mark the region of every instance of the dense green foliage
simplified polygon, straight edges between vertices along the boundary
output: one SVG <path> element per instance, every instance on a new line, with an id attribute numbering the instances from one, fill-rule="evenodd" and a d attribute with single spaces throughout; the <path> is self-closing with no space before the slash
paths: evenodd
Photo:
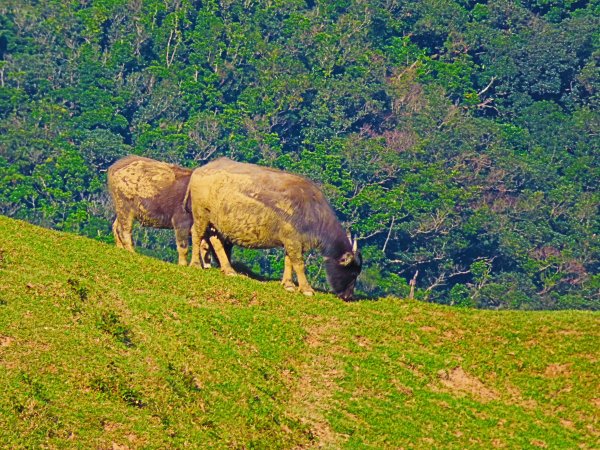
<path id="1" fill-rule="evenodd" d="M 600 313 L 587 311 L 481 311 L 389 298 L 347 304 L 331 294 L 318 294 L 313 298 L 287 292 L 276 282 L 260 282 L 244 277 L 227 277 L 215 269 L 202 271 L 128 253 L 110 245 L 0 217 L 0 448 L 7 449 L 205 449 L 306 449 L 462 449 L 594 449 L 598 447 L 598 341 L 600 337 Z"/>
<path id="2" fill-rule="evenodd" d="M 110 242 L 111 209 L 105 190 L 105 168 L 118 157 L 132 152 L 192 167 L 221 155 L 301 173 L 320 183 L 344 223 L 359 237 L 366 265 L 359 286 L 366 295 L 407 295 L 409 281 L 418 270 L 416 297 L 435 302 L 493 308 L 600 308 L 598 188 L 600 143 L 600 1 L 501 0 L 488 3 L 462 0 L 390 1 L 289 1 L 95 0 L 85 2 L 4 0 L 0 5 L 0 213 Z M 277 276 L 281 271 L 281 253 L 241 250 L 235 254 L 266 275 Z M 172 234 L 143 231 L 136 236 L 141 244 L 163 258 L 173 258 Z M 318 258 L 310 257 L 310 273 L 314 284 L 325 286 Z"/>

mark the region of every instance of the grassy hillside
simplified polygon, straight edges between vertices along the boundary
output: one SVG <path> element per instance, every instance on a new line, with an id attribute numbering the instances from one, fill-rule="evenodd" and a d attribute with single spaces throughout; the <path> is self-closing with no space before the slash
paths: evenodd
<path id="1" fill-rule="evenodd" d="M 243 277 L 224 277 L 216 270 L 195 270 L 136 255 L 80 237 L 46 230 L 0 216 L 0 448 L 311 448 L 598 448 L 600 395 L 598 391 L 600 314 L 587 312 L 497 312 L 456 309 L 396 299 L 344 303 L 331 295 L 319 294 L 312 298 L 286 292 L 275 282 L 263 283 Z"/>

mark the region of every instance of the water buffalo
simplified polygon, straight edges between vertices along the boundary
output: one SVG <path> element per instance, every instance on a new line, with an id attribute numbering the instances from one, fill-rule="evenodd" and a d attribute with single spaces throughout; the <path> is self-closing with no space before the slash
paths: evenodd
<path id="1" fill-rule="evenodd" d="M 190 232 L 193 220 L 191 213 L 185 210 L 183 203 L 192 171 L 193 170 L 139 156 L 131 155 L 119 160 L 108 168 L 108 188 L 114 203 L 117 217 L 113 225 L 113 232 L 117 246 L 133 252 L 132 229 L 134 220 L 138 220 L 143 226 L 158 228 L 175 229 L 179 265 L 186 265 Z M 199 246 L 203 264 L 210 264 L 210 260 L 208 243 L 203 238 Z"/>
<path id="2" fill-rule="evenodd" d="M 220 158 L 195 170 L 191 176 L 186 203 L 193 213 L 194 223 L 192 230 L 192 262 L 199 260 L 198 245 L 207 228 L 212 225 L 223 238 L 237 245 L 254 248 L 285 247 L 285 264 L 282 283 L 287 290 L 295 289 L 292 277 L 292 270 L 296 272 L 299 290 L 308 296 L 314 293 L 304 274 L 303 252 L 317 247 L 324 257 L 328 280 L 335 293 L 345 301 L 352 297 L 356 280 L 361 270 L 361 258 L 356 247 L 344 230 L 323 194 L 314 183 L 302 177 L 277 170 Z M 226 254 L 216 244 L 215 251 L 224 273 L 234 273 Z"/>

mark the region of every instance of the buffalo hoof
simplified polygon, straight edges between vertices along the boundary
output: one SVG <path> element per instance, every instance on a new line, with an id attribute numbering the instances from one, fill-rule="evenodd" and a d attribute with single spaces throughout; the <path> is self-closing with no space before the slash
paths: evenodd
<path id="1" fill-rule="evenodd" d="M 309 290 L 302 290 L 302 294 L 304 294 L 306 296 L 312 296 L 314 295 L 314 291 L 311 289 Z"/>
<path id="2" fill-rule="evenodd" d="M 294 282 L 282 282 L 282 285 L 286 291 L 291 292 L 295 292 L 296 290 L 296 286 L 292 283 Z"/>
<path id="3" fill-rule="evenodd" d="M 238 274 L 232 269 L 223 269 L 222 272 L 227 276 L 237 276 Z"/>

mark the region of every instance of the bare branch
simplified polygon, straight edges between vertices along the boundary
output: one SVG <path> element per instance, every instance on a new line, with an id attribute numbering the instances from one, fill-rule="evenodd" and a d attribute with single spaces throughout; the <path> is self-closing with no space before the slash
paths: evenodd
<path id="1" fill-rule="evenodd" d="M 387 236 L 382 249 L 382 253 L 385 253 L 386 248 L 388 243 L 389 242 L 393 227 L 395 220 L 395 216 L 392 216 L 392 218 L 388 232 Z"/>
<path id="2" fill-rule="evenodd" d="M 480 91 L 479 91 L 477 95 L 480 96 L 490 89 L 490 88 L 494 82 L 496 78 L 495 76 L 492 76 L 490 81 L 486 87 Z"/>
<path id="3" fill-rule="evenodd" d="M 434 280 L 433 284 L 430 285 L 426 290 L 427 293 L 431 292 L 436 287 L 445 285 L 446 278 L 446 274 L 442 273 Z"/>
<path id="4" fill-rule="evenodd" d="M 370 238 L 385 231 L 385 229 L 379 229 L 367 235 L 358 237 L 355 239 L 360 240 L 365 240 Z M 381 225 L 383 225 L 382 223 Z"/>
<path id="5" fill-rule="evenodd" d="M 460 270 L 449 275 L 448 274 L 448 278 L 450 278 L 461 275 L 465 275 L 471 273 L 471 272 L 470 268 L 469 270 Z"/>
<path id="6" fill-rule="evenodd" d="M 413 238 L 420 234 L 428 234 L 434 232 L 439 232 L 443 234 L 447 234 L 448 230 L 444 231 L 446 232 L 439 231 L 444 224 L 446 219 L 449 215 L 449 211 L 443 211 L 437 210 L 435 214 L 431 216 L 431 220 L 425 223 L 420 225 L 414 232 L 409 233 L 412 238 Z"/>

